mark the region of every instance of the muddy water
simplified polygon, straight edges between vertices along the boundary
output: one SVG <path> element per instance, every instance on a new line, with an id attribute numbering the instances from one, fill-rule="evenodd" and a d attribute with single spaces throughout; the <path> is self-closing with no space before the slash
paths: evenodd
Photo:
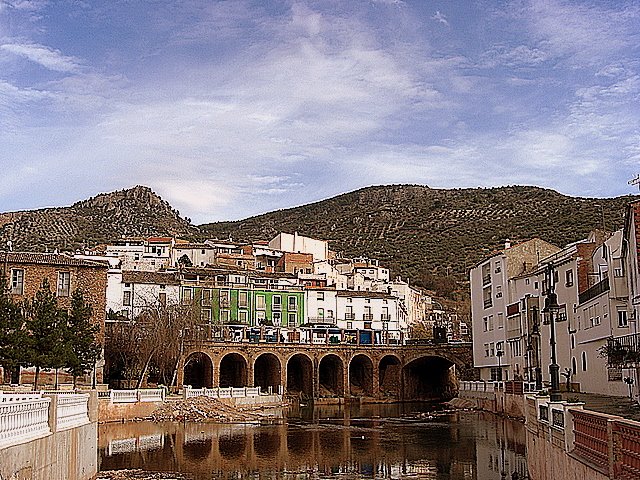
<path id="1" fill-rule="evenodd" d="M 436 407 L 416 404 L 342 407 L 317 407 L 313 409 L 291 409 L 282 413 L 280 417 L 261 424 L 216 424 L 136 423 L 100 425 L 99 430 L 99 449 L 100 469 L 140 468 L 153 471 L 177 471 L 191 474 L 198 480 L 225 478 L 283 479 L 368 478 L 471 479 L 483 480 L 524 479 L 526 474 L 524 426 L 520 423 L 477 412 L 444 412 Z"/>

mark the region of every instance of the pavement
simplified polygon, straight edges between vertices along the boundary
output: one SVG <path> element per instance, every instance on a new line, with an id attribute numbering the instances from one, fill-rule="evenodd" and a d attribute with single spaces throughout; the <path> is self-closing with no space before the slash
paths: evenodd
<path id="1" fill-rule="evenodd" d="M 572 401 L 576 400 L 585 403 L 583 409 L 619 416 L 640 422 L 640 405 L 632 400 L 628 397 L 619 397 L 587 393 L 570 393 L 562 392 L 563 400 Z"/>

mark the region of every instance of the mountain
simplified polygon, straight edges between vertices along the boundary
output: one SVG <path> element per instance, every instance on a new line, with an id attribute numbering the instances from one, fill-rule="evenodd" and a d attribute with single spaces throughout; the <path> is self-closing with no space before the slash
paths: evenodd
<path id="1" fill-rule="evenodd" d="M 12 212 L 0 214 L 0 239 L 3 249 L 8 239 L 12 241 L 13 249 L 17 251 L 25 250 L 40 251 L 57 249 L 68 250 L 105 243 L 123 236 L 146 236 L 159 235 L 191 237 L 197 233 L 197 227 L 195 227 L 148 187 L 137 186 L 132 188 L 114 192 L 101 194 L 66 207 L 47 208 L 29 211 Z"/>
<path id="2" fill-rule="evenodd" d="M 330 248 L 350 256 L 364 255 L 379 259 L 391 268 L 393 274 L 407 276 L 424 285 L 425 276 L 455 274 L 460 278 L 465 275 L 468 268 L 502 247 L 508 238 L 513 244 L 536 236 L 560 246 L 585 238 L 592 229 L 619 229 L 622 225 L 625 205 L 637 197 L 631 196 L 603 199 L 569 197 L 548 189 L 524 186 L 464 189 L 437 189 L 414 185 L 394 185 L 369 187 L 303 206 L 273 212 L 233 222 L 218 222 L 200 226 L 201 235 L 210 238 L 230 238 L 248 241 L 271 238 L 281 231 L 330 240 Z"/>
<path id="3" fill-rule="evenodd" d="M 150 189 L 142 186 L 99 195 L 71 206 L 0 214 L 0 240 L 3 247 L 8 239 L 12 240 L 14 250 L 74 249 L 103 243 L 125 236 L 171 235 L 189 239 L 219 238 L 240 241 L 269 240 L 281 231 L 330 240 L 330 248 L 349 256 L 367 256 L 378 259 L 392 269 L 392 274 L 405 276 L 422 285 L 429 284 L 429 276 L 453 274 L 459 279 L 464 277 L 468 268 L 503 246 L 506 239 L 514 243 L 537 236 L 559 246 L 585 238 L 591 230 L 604 228 L 612 230 L 622 227 L 624 207 L 638 196 L 602 199 L 570 197 L 548 189 L 522 186 L 464 189 L 437 189 L 415 185 L 393 185 L 369 187 L 303 206 L 276 211 L 239 221 L 211 223 L 195 227 Z"/>

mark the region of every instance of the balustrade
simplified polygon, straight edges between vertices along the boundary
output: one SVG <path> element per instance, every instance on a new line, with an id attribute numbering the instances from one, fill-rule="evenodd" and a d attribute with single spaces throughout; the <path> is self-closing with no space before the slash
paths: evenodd
<path id="1" fill-rule="evenodd" d="M 573 417 L 574 443 L 574 453 L 584 458 L 605 471 L 608 471 L 609 459 L 609 447 L 607 425 L 609 417 L 605 415 L 594 412 L 587 412 L 575 409 L 570 410 Z"/>
<path id="2" fill-rule="evenodd" d="M 0 408 L 0 448 L 22 443 L 46 436 L 50 433 L 49 422 L 49 407 L 51 402 L 51 398 L 42 398 L 39 394 L 23 395 L 3 395 L 1 399 Z"/>
<path id="3" fill-rule="evenodd" d="M 89 394 L 67 394 L 63 395 L 57 395 L 56 431 L 66 430 L 72 428 L 89 423 L 88 408 Z"/>

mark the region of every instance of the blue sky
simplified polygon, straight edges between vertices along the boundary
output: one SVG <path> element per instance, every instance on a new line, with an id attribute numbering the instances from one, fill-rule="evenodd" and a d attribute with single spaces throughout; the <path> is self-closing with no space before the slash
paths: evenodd
<path id="1" fill-rule="evenodd" d="M 404 0 L 242 1 L 155 0 L 97 1 L 0 0 L 0 211 L 67 205 L 96 194 L 141 184 L 149 186 L 196 223 L 234 219 L 315 201 L 368 185 L 400 183 L 423 184 L 436 188 L 483 187 L 520 184 L 549 187 L 568 195 L 606 197 L 638 192 L 626 183 L 640 171 L 640 1 L 483 0 L 455 1 Z"/>

